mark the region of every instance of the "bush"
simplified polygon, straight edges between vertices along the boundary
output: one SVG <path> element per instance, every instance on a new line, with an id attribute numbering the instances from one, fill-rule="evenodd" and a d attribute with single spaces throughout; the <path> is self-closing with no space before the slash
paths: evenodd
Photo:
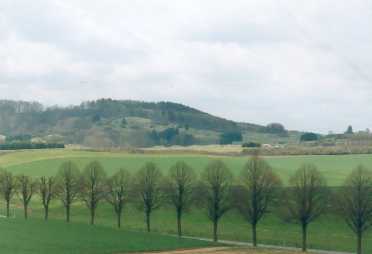
<path id="1" fill-rule="evenodd" d="M 247 142 L 249 143 L 244 143 L 243 142 L 242 147 L 247 148 L 257 148 L 261 147 L 261 144 L 260 143 L 252 142 Z"/>
<path id="2" fill-rule="evenodd" d="M 268 124 L 265 128 L 265 131 L 269 133 L 278 134 L 286 134 L 287 132 L 287 131 L 283 125 L 279 123 L 270 123 L 272 124 Z"/>
<path id="3" fill-rule="evenodd" d="M 161 145 L 168 146 L 175 145 L 188 146 L 193 145 L 198 142 L 197 141 L 192 134 L 189 134 L 185 132 L 180 132 L 178 128 L 168 128 L 164 130 L 159 132 L 155 131 L 157 130 L 151 130 L 153 131 L 147 133 L 147 137 L 150 141 L 150 144 L 155 145 Z"/>
<path id="4" fill-rule="evenodd" d="M 303 133 L 305 134 L 301 135 L 300 140 L 301 142 L 316 141 L 320 138 L 319 137 L 317 134 L 313 133 Z"/>
<path id="5" fill-rule="evenodd" d="M 234 131 L 230 132 L 226 132 L 222 134 L 221 133 L 220 140 L 220 144 L 224 145 L 225 144 L 232 144 L 234 142 L 238 142 L 242 141 L 242 133 L 238 131 Z"/>
<path id="6" fill-rule="evenodd" d="M 23 135 L 7 136 L 5 141 L 7 142 L 5 143 L 21 142 L 26 143 L 31 141 L 32 137 L 31 135 L 27 134 L 23 134 Z"/>
<path id="7" fill-rule="evenodd" d="M 64 144 L 52 143 L 20 143 L 16 142 L 18 143 L 10 143 L 0 144 L 0 150 L 14 150 L 33 149 L 48 149 L 61 148 L 65 148 L 65 146 Z"/>

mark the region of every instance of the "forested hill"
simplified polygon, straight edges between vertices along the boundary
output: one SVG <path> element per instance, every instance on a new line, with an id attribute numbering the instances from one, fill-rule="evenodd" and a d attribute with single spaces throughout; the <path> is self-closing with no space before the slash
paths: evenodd
<path id="1" fill-rule="evenodd" d="M 10 101 L 0 100 L 0 135 L 6 136 L 7 140 L 28 139 L 43 142 L 61 142 L 67 144 L 79 144 L 94 147 L 125 147 L 132 146 L 141 147 L 157 145 L 181 145 L 227 143 L 235 141 L 242 141 L 244 134 L 249 133 L 260 133 L 271 132 L 265 127 L 252 124 L 240 123 L 213 116 L 204 112 L 180 104 L 169 102 L 161 102 L 157 103 L 123 100 L 100 99 L 100 100 L 84 102 L 80 105 L 67 107 L 45 107 L 41 104 L 36 102 Z"/>

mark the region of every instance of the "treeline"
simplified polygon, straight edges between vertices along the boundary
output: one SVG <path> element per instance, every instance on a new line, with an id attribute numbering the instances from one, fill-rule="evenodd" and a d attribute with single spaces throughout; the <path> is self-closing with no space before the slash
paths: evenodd
<path id="1" fill-rule="evenodd" d="M 14 150 L 33 149 L 50 149 L 61 148 L 65 148 L 65 146 L 64 144 L 54 143 L 33 143 L 29 142 L 25 143 L 21 143 L 17 142 L 18 143 L 10 143 L 0 144 L 0 150 Z"/>
<path id="2" fill-rule="evenodd" d="M 153 145 L 162 145 L 167 146 L 178 145 L 187 146 L 192 145 L 196 143 L 196 140 L 192 134 L 187 133 L 187 131 L 188 127 L 185 127 L 183 131 L 180 131 L 180 128 L 167 128 L 161 131 L 151 130 L 153 131 L 149 132 L 147 136 L 148 136 L 151 141 Z"/>
<path id="3" fill-rule="evenodd" d="M 51 133 L 60 136 L 65 144 L 78 144 L 90 147 L 148 147 L 160 145 L 168 146 L 173 145 L 179 145 L 184 146 L 202 144 L 229 144 L 243 142 L 243 134 L 268 133 L 280 137 L 288 137 L 288 132 L 282 124 L 274 123 L 264 126 L 246 123 L 238 123 L 215 116 L 184 105 L 170 102 L 151 103 L 147 102 L 124 100 L 101 99 L 92 101 L 87 101 L 75 106 L 63 107 L 44 107 L 38 103 L 31 103 L 19 101 L 0 101 L 0 135 L 12 136 L 24 133 L 30 134 L 34 137 L 47 138 Z M 148 124 L 142 124 L 143 119 Z"/>
<path id="4" fill-rule="evenodd" d="M 261 148 L 261 144 L 252 142 L 250 143 L 246 143 L 242 144 L 243 150 L 239 155 L 249 155 L 253 154 L 257 152 L 257 148 L 260 148 L 260 155 L 270 156 L 303 155 L 339 155 L 362 154 L 372 154 L 372 146 L 345 145 L 327 146 L 319 146 L 321 145 L 313 146 L 289 145 L 282 147 L 269 147 Z"/>
<path id="5" fill-rule="evenodd" d="M 12 114 L 23 113 L 38 112 L 43 110 L 44 109 L 43 105 L 37 102 L 16 101 L 7 100 L 0 100 L 0 108 L 2 113 L 7 113 Z"/>
<path id="6" fill-rule="evenodd" d="M 61 148 L 65 148 L 65 146 L 63 143 L 47 142 L 40 142 L 42 141 L 35 142 L 32 139 L 32 135 L 27 134 L 23 134 L 21 135 L 7 136 L 5 140 L 5 143 L 0 143 L 0 150 L 12 150 L 33 149 L 46 149 Z"/>
<path id="7" fill-rule="evenodd" d="M 8 218 L 10 214 L 10 204 L 15 194 L 22 200 L 24 211 L 24 217 L 28 219 L 28 207 L 35 194 L 39 195 L 44 211 L 45 220 L 48 220 L 50 202 L 55 199 L 60 200 L 65 210 L 66 221 L 70 222 L 71 205 L 76 202 L 83 202 L 89 211 L 91 224 L 95 223 L 96 209 L 101 202 L 107 202 L 112 205 L 117 221 L 120 228 L 122 214 L 128 202 L 134 202 L 145 215 L 147 231 L 151 232 L 151 217 L 154 211 L 163 205 L 169 205 L 173 206 L 177 220 L 177 226 L 178 235 L 182 237 L 182 219 L 184 214 L 194 207 L 203 208 L 213 227 L 213 240 L 218 241 L 218 227 L 220 219 L 231 209 L 236 208 L 251 226 L 253 246 L 257 246 L 257 228 L 264 215 L 274 210 L 286 221 L 297 223 L 301 227 L 303 252 L 307 250 L 307 227 L 329 209 L 343 217 L 357 237 L 357 253 L 362 254 L 362 238 L 372 224 L 372 171 L 360 166 L 353 170 L 342 186 L 335 191 L 329 188 L 324 177 L 313 164 L 303 164 L 290 178 L 288 187 L 283 187 L 281 180 L 273 171 L 266 161 L 255 154 L 245 165 L 241 170 L 239 178 L 235 179 L 229 168 L 220 160 L 210 161 L 199 177 L 189 165 L 182 161 L 175 163 L 165 176 L 155 163 L 149 162 L 133 175 L 124 169 L 120 169 L 112 176 L 108 177 L 102 165 L 96 161 L 90 162 L 81 172 L 76 164 L 70 161 L 63 163 L 55 176 L 35 178 L 22 174 L 14 176 L 10 171 L 0 170 L 0 191 L 6 203 Z"/>
<path id="8" fill-rule="evenodd" d="M 101 119 L 104 118 L 131 117 L 138 117 L 150 119 L 155 123 L 162 124 L 167 124 L 171 123 L 183 126 L 187 125 L 191 128 L 208 130 L 223 131 L 234 130 L 239 129 L 236 123 L 222 118 L 216 117 L 195 109 L 181 104 L 169 102 L 160 102 L 156 103 L 148 102 L 124 100 L 100 99 L 99 100 L 83 102 L 80 106 L 73 107 L 72 109 L 64 109 L 65 112 L 72 111 L 83 116 L 97 116 Z"/>
<path id="9" fill-rule="evenodd" d="M 181 104 L 167 102 L 151 103 L 138 101 L 103 99 L 84 102 L 80 105 L 67 107 L 53 107 L 43 108 L 43 106 L 37 103 L 30 103 L 19 101 L 4 101 L 0 100 L 0 134 L 8 136 L 20 133 L 29 133 L 33 135 L 45 136 L 49 133 L 54 133 L 62 135 L 71 143 L 76 142 L 76 137 L 71 137 L 77 135 L 82 139 L 89 134 L 89 130 L 102 127 L 102 131 L 108 136 L 115 131 L 119 131 L 124 127 L 116 122 L 124 121 L 125 126 L 125 118 L 132 117 L 142 118 L 150 120 L 153 126 L 186 126 L 194 129 L 221 132 L 240 130 L 240 128 L 235 122 L 213 116 L 203 112 Z M 114 130 L 110 130 L 104 127 L 110 127 Z"/>

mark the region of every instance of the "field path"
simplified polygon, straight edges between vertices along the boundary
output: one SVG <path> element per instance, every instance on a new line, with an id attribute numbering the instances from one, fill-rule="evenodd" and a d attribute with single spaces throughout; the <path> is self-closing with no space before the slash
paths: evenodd
<path id="1" fill-rule="evenodd" d="M 179 250 L 169 251 L 153 252 L 141 253 L 144 254 L 152 254 L 156 253 L 167 254 L 198 254 L 211 253 L 215 253 L 217 252 L 223 254 L 221 253 L 226 253 L 225 251 L 231 250 L 231 247 L 213 247 L 211 248 L 205 248 L 191 249 Z"/>
<path id="2" fill-rule="evenodd" d="M 296 252 L 301 251 L 301 249 L 294 247 L 283 246 L 273 245 L 259 244 L 259 248 L 281 251 L 285 251 Z M 253 247 L 251 243 L 245 242 L 234 241 L 224 240 L 219 240 L 218 242 L 222 244 L 231 245 L 229 246 L 248 247 Z M 314 249 L 308 249 L 308 252 L 312 253 L 323 254 L 353 254 L 355 253 L 347 252 L 333 251 Z M 192 237 L 188 236 L 184 236 L 183 238 L 198 240 L 205 241 L 213 242 L 213 239 L 207 238 Z M 208 252 L 186 252 L 189 253 L 197 254 L 206 253 L 210 253 Z M 222 254 L 231 253 L 231 251 L 227 252 L 214 251 Z M 249 254 L 250 253 L 244 252 L 232 252 L 235 254 L 245 253 Z M 282 252 L 278 252 L 278 254 L 280 253 Z M 251 253 L 254 254 L 255 252 Z"/>
<path id="3" fill-rule="evenodd" d="M 213 247 L 211 248 L 203 248 L 183 250 L 167 251 L 157 252 L 153 252 L 139 253 L 142 254 L 197 254 L 209 254 L 213 253 L 222 254 L 299 254 L 303 252 L 297 252 L 297 250 L 272 249 L 270 248 L 261 248 L 255 249 L 247 247 Z M 309 253 L 343 253 L 341 252 L 319 252 L 309 251 Z"/>

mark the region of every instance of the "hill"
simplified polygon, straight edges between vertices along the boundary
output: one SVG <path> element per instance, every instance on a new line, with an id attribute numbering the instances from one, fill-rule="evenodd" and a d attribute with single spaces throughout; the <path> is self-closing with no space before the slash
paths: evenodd
<path id="1" fill-rule="evenodd" d="M 234 141 L 249 141 L 277 143 L 282 142 L 288 142 L 293 136 L 298 137 L 298 132 L 288 132 L 283 128 L 276 129 L 271 125 L 267 127 L 248 123 L 240 123 L 214 116 L 196 109 L 180 104 L 169 102 L 145 102 L 125 100 L 99 99 L 101 100 L 83 102 L 79 105 L 66 107 L 45 107 L 37 102 L 12 101 L 4 100 L 0 101 L 0 135 L 6 136 L 8 140 L 32 140 L 38 142 L 44 142 L 76 144 L 92 147 L 146 147 L 158 145 L 182 145 L 230 143 Z"/>

